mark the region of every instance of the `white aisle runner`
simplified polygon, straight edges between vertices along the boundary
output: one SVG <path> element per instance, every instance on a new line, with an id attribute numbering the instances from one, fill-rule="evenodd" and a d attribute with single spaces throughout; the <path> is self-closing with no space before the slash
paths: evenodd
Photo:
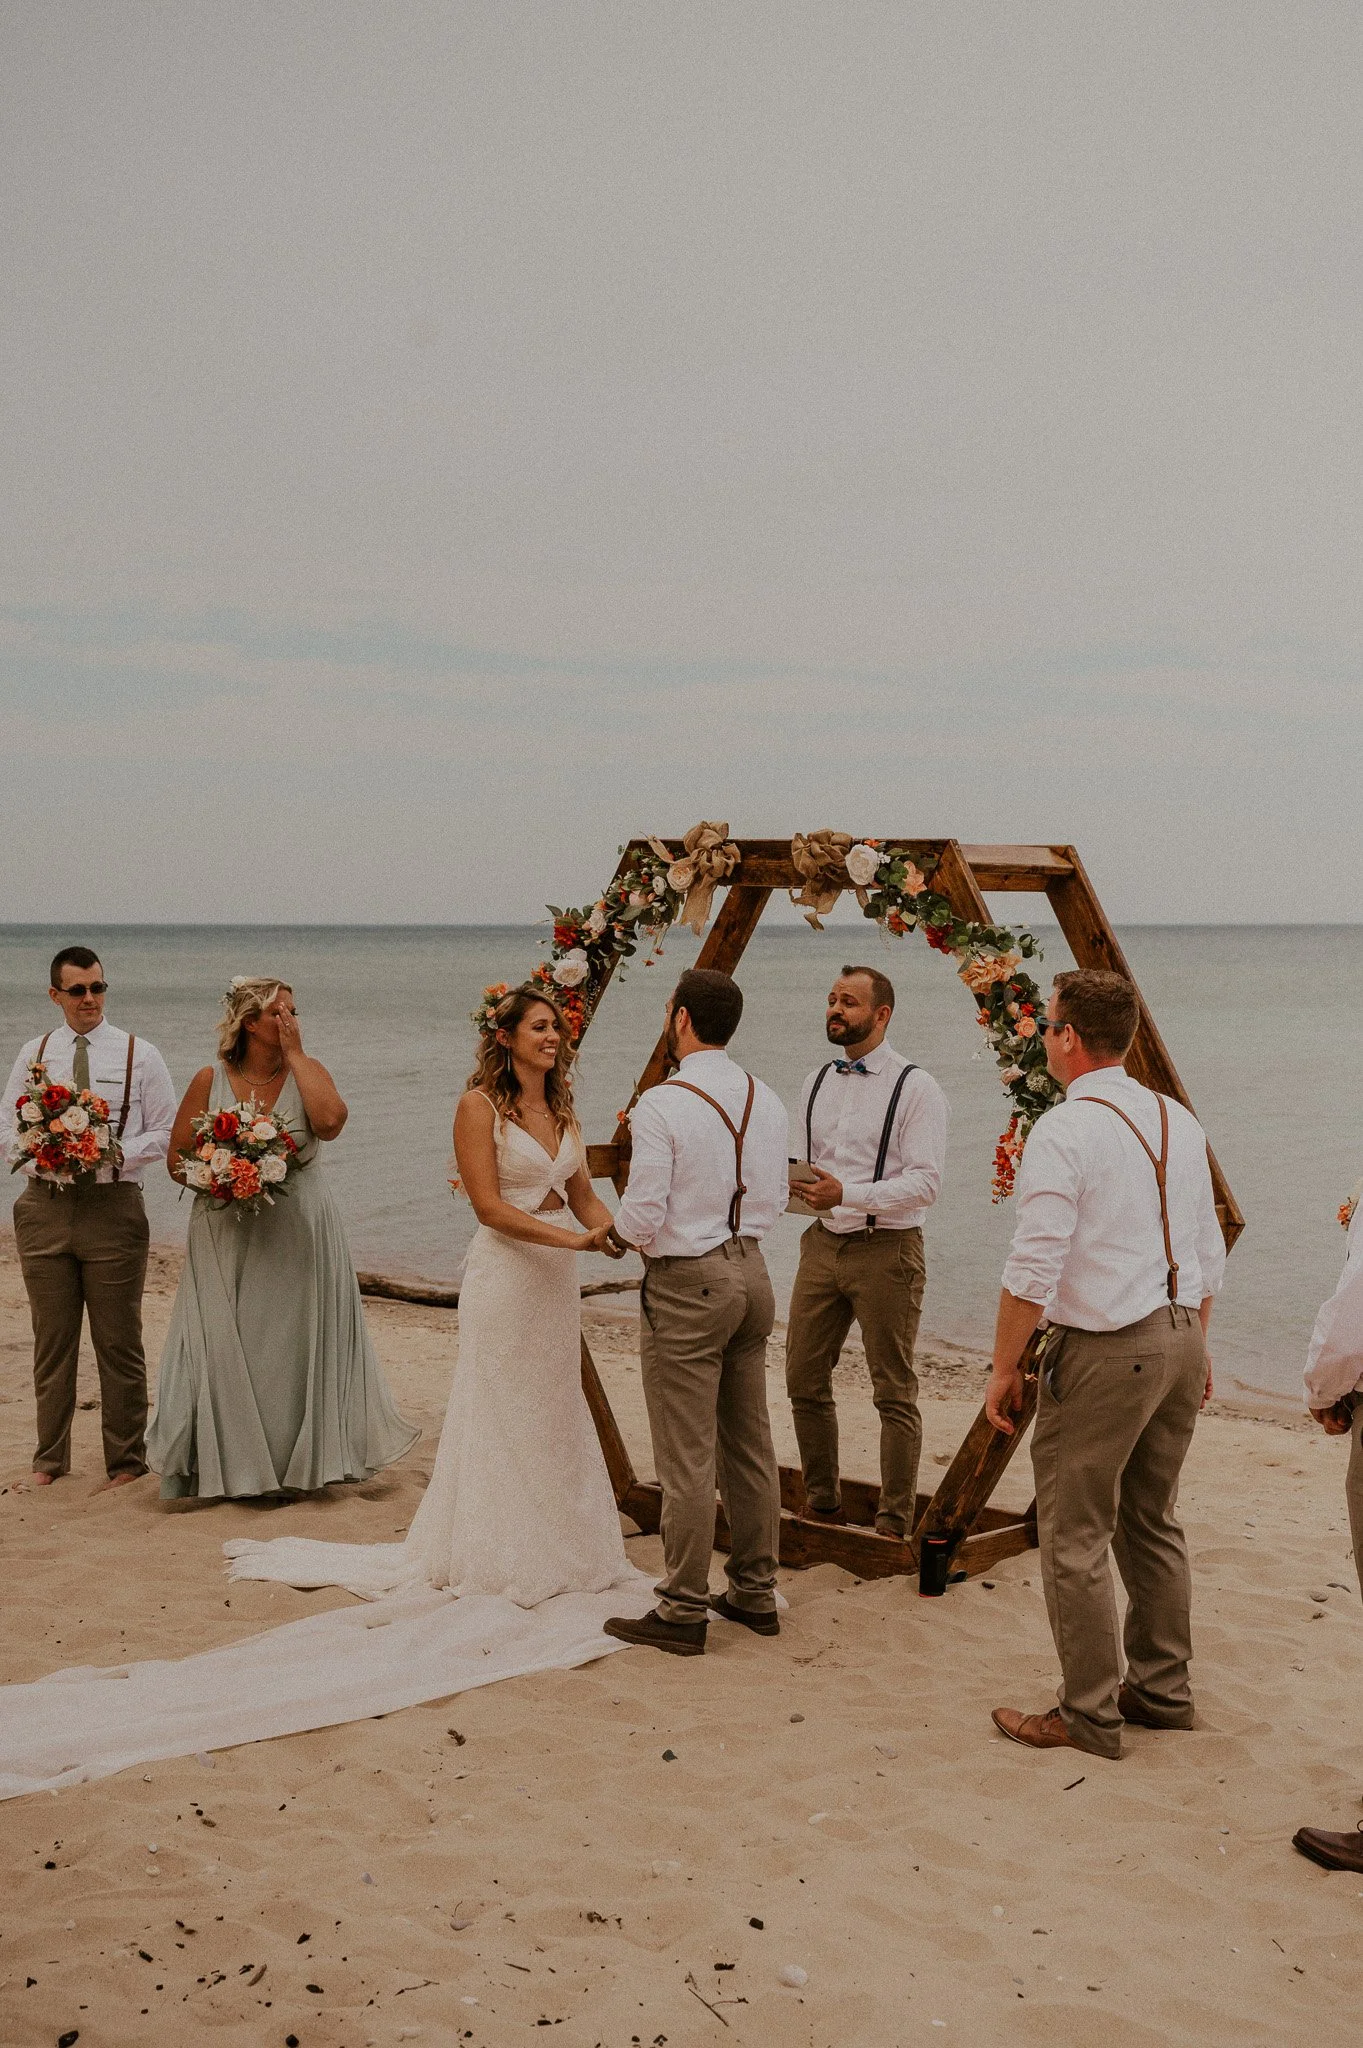
<path id="1" fill-rule="evenodd" d="M 638 1573 L 628 1583 L 601 1593 L 564 1593 L 528 1610 L 499 1595 L 420 1592 L 323 1612 L 213 1651 L 120 1667 L 67 1669 L 35 1682 L 0 1686 L 0 1799 L 73 1786 L 140 1764 L 365 1719 L 528 1673 L 581 1666 L 627 1646 L 600 1633 L 611 1614 L 641 1615 L 654 1603 L 651 1583 Z"/>

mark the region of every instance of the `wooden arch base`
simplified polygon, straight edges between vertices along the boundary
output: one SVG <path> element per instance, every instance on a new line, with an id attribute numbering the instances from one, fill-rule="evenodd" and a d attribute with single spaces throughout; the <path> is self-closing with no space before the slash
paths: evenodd
<path id="1" fill-rule="evenodd" d="M 875 1533 L 874 1521 L 879 1489 L 873 1482 L 841 1480 L 847 1527 L 798 1520 L 805 1494 L 799 1469 L 781 1467 L 780 1563 L 791 1568 L 833 1562 L 864 1578 L 916 1571 L 920 1538 L 928 1533 L 948 1536 L 954 1565 L 973 1575 L 1037 1543 L 1035 1503 L 1020 1517 L 989 1506 L 991 1497 L 1031 1421 L 1035 1409 L 1034 1338 L 1024 1354 L 1025 1400 L 1012 1438 L 995 1433 L 981 1409 L 933 1495 L 918 1495 L 914 1530 L 904 1541 Z M 993 923 L 984 891 L 1046 895 L 1078 965 L 1134 976 L 1073 846 L 972 846 L 949 840 L 898 839 L 881 833 L 881 841 L 904 846 L 921 866 L 933 868 L 931 885 L 963 919 Z M 737 840 L 741 861 L 729 879 L 725 901 L 702 946 L 696 964 L 733 974 L 774 890 L 800 888 L 788 841 Z M 638 1480 L 584 1336 L 582 1347 L 582 1380 L 619 1508 L 648 1533 L 660 1527 L 662 1498 L 657 1484 Z M 1139 990 L 1140 1024 L 1126 1067 L 1137 1080 L 1192 1107 Z M 629 1174 L 629 1128 L 623 1124 L 613 1142 L 588 1146 L 589 1171 L 622 1191 Z M 1216 1159 L 1210 1157 L 1217 1211 L 1229 1249 L 1243 1229 L 1243 1218 Z M 631 1100 L 665 1078 L 666 1042 L 660 1037 Z M 716 1548 L 727 1549 L 728 1534 L 721 1508 L 717 1508 Z M 646 842 L 633 840 L 622 855 L 621 869 Z"/>

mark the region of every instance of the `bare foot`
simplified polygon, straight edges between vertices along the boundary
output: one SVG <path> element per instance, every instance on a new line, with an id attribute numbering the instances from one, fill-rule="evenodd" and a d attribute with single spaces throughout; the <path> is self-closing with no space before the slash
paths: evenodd
<path id="1" fill-rule="evenodd" d="M 57 1476 L 43 1471 L 35 1471 L 31 1476 L 31 1485 L 36 1486 L 48 1486 L 54 1483 Z"/>
<path id="2" fill-rule="evenodd" d="M 143 1474 L 136 1475 L 123 1473 L 109 1477 L 96 1491 L 106 1491 L 135 1483 Z"/>

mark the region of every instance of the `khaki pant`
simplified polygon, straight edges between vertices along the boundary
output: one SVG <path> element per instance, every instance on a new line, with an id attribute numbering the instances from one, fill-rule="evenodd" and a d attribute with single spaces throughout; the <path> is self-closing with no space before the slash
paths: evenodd
<path id="1" fill-rule="evenodd" d="M 1363 1393 L 1355 1393 L 1352 1416 L 1351 1447 L 1346 1479 L 1346 1496 L 1355 1567 L 1363 1593 Z"/>
<path id="2" fill-rule="evenodd" d="M 756 1612 L 774 1611 L 780 1509 L 779 1476 L 769 1422 L 765 1381 L 766 1342 L 774 1323 L 774 1299 L 765 1263 L 756 1239 L 732 1239 L 702 1256 L 649 1259 L 641 1292 L 641 1372 L 662 1499 L 661 1531 L 666 1575 L 658 1587 L 659 1611 L 668 1622 L 691 1623 L 708 1619 L 709 1570 L 714 1545 L 717 1485 L 730 1527 L 731 1547 L 726 1566 L 732 1604 Z"/>
<path id="3" fill-rule="evenodd" d="M 925 1260 L 921 1229 L 860 1231 L 840 1236 L 816 1222 L 802 1235 L 799 1267 L 790 1302 L 786 1350 L 786 1379 L 809 1505 L 828 1513 L 840 1506 L 838 1423 L 832 1388 L 833 1372 L 854 1316 L 862 1333 L 875 1404 L 880 1417 L 881 1493 L 875 1525 L 884 1532 L 904 1536 L 913 1526 L 922 1431 L 913 1358 L 925 1287 Z"/>
<path id="4" fill-rule="evenodd" d="M 76 1400 L 78 1355 L 83 1313 L 87 1313 L 99 1372 L 104 1458 L 109 1476 L 146 1472 L 144 1438 L 148 1404 L 141 1317 L 149 1234 L 141 1189 L 133 1182 L 99 1184 L 78 1192 L 32 1181 L 14 1204 L 14 1229 L 33 1325 L 37 1439 L 32 1469 L 58 1477 L 70 1470 L 70 1435 Z"/>
<path id="5" fill-rule="evenodd" d="M 1164 1306 L 1137 1323 L 1112 1333 L 1059 1329 L 1044 1358 L 1033 1446 L 1042 1575 L 1050 1624 L 1062 1667 L 1061 1713 L 1075 1743 L 1106 1758 L 1119 1756 L 1123 1723 L 1116 1702 L 1124 1667 L 1109 1561 L 1110 1549 L 1129 1598 L 1124 1631 L 1125 1680 L 1153 1717 L 1175 1728 L 1192 1722 L 1190 1574 L 1184 1533 L 1175 1513 L 1180 1478 L 1206 1383 L 1206 1355 L 1201 1325 L 1194 1310 Z"/>

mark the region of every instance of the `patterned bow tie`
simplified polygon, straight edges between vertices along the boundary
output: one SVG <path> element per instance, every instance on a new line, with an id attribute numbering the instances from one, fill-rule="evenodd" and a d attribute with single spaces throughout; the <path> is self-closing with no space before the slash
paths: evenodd
<path id="1" fill-rule="evenodd" d="M 834 1064 L 835 1071 L 839 1074 L 850 1074 L 865 1075 L 870 1071 L 863 1060 L 854 1061 L 836 1060 Z"/>

